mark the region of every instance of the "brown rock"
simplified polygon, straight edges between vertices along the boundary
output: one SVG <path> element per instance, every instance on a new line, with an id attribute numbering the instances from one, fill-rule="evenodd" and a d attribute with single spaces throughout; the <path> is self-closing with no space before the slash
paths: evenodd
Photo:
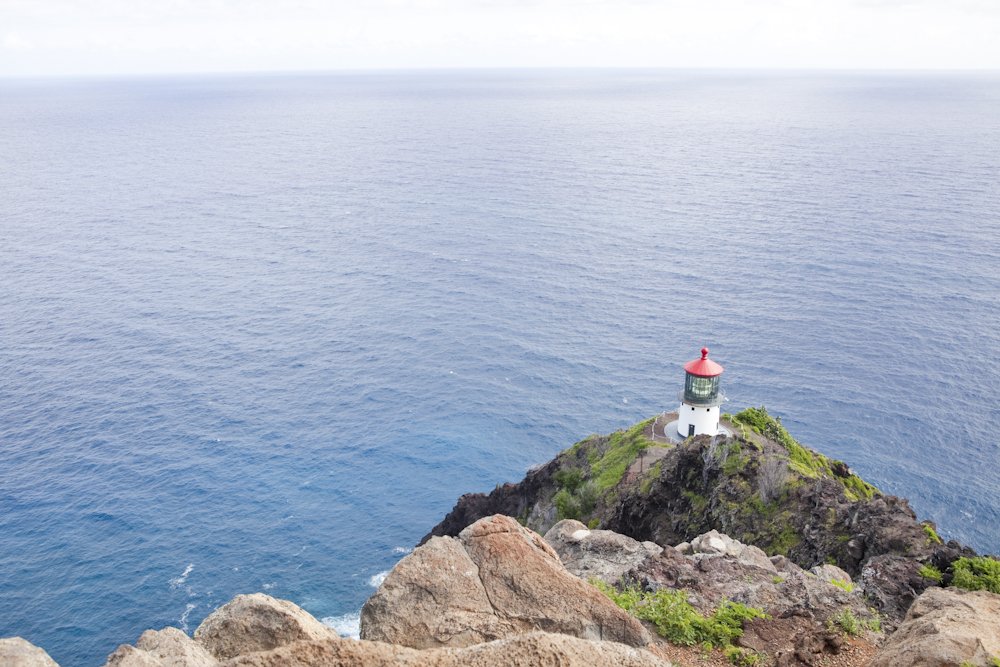
<path id="1" fill-rule="evenodd" d="M 566 569 L 571 573 L 584 580 L 595 578 L 610 584 L 615 584 L 630 570 L 640 566 L 648 557 L 660 555 L 664 549 L 652 542 L 640 542 L 624 535 L 606 530 L 589 530 L 585 524 L 575 520 L 563 520 L 554 525 L 545 535 L 544 539 L 557 553 Z"/>
<path id="2" fill-rule="evenodd" d="M 271 651 L 243 655 L 225 663 L 225 667 L 380 667 L 539 667 L 556 665 L 563 667 L 671 667 L 668 663 L 646 651 L 611 642 L 595 642 L 567 636 L 536 631 L 505 639 L 459 649 L 449 648 L 418 650 L 377 642 L 349 640 L 302 641 Z"/>
<path id="3" fill-rule="evenodd" d="M 248 652 L 269 650 L 303 639 L 325 639 L 338 637 L 336 632 L 322 624 L 312 616 L 293 603 L 258 593 L 248 595 L 238 595 L 231 601 L 208 616 L 194 632 L 194 639 L 219 660 L 225 660 Z"/>
<path id="4" fill-rule="evenodd" d="M 362 611 L 361 638 L 420 649 L 450 646 L 468 646 L 517 634 L 517 626 L 498 617 L 480 580 L 478 568 L 468 555 L 460 541 L 450 538 L 435 537 L 398 562 L 377 591 L 365 604 Z"/>
<path id="5" fill-rule="evenodd" d="M 58 667 L 57 663 L 42 649 L 19 637 L 0 639 L 0 667 Z"/>
<path id="6" fill-rule="evenodd" d="M 978 666 L 992 666 L 991 657 L 1000 655 L 1000 595 L 982 591 L 970 592 L 954 588 L 930 588 L 912 604 L 903 622 L 868 667 L 922 667 L 955 666 L 967 660 Z"/>
<path id="7" fill-rule="evenodd" d="M 470 646 L 486 640 L 506 638 L 540 629 L 587 639 L 619 641 L 633 646 L 645 646 L 651 638 L 640 622 L 619 608 L 593 586 L 567 572 L 556 553 L 541 537 L 507 517 L 496 515 L 479 520 L 461 532 L 459 538 L 435 538 L 399 562 L 361 611 L 361 638 L 420 648 L 437 646 L 458 647 Z"/>
<path id="8" fill-rule="evenodd" d="M 213 667 L 219 663 L 203 646 L 196 642 L 179 629 L 174 627 L 167 627 L 160 631 L 148 630 L 143 633 L 135 646 L 155 657 L 163 667 Z"/>
<path id="9" fill-rule="evenodd" d="M 126 644 L 118 647 L 113 653 L 109 655 L 105 667 L 162 667 L 162 663 L 153 655 L 145 651 Z"/>

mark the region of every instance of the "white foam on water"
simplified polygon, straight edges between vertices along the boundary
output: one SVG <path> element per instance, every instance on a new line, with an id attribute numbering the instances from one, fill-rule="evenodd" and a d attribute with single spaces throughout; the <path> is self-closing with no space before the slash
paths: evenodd
<path id="1" fill-rule="evenodd" d="M 194 566 L 193 564 L 189 564 L 180 577 L 170 580 L 169 582 L 171 590 L 172 590 L 185 583 L 188 575 L 193 570 Z"/>
<path id="2" fill-rule="evenodd" d="M 373 587 L 378 588 L 384 581 L 388 575 L 389 571 L 387 570 L 372 576 L 369 580 L 369 585 Z"/>
<path id="3" fill-rule="evenodd" d="M 333 629 L 342 637 L 347 637 L 360 640 L 360 611 L 339 616 L 323 617 L 320 622 Z"/>
<path id="4" fill-rule="evenodd" d="M 186 607 L 185 611 L 179 620 L 181 624 L 181 628 L 184 632 L 188 631 L 187 619 L 190 613 L 198 605 L 189 603 Z"/>
<path id="5" fill-rule="evenodd" d="M 402 553 L 407 554 L 412 552 L 414 548 L 396 547 L 393 549 L 393 553 Z"/>

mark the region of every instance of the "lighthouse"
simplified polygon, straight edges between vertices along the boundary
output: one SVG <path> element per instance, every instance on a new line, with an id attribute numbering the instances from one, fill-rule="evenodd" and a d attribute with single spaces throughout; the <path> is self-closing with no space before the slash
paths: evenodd
<path id="1" fill-rule="evenodd" d="M 682 437 L 705 434 L 714 436 L 721 432 L 719 423 L 720 415 L 720 405 L 727 400 L 719 388 L 719 377 L 723 372 L 723 367 L 708 358 L 708 347 L 701 349 L 702 357 L 684 364 L 686 374 L 684 388 L 677 394 L 681 404 L 678 413 L 677 432 Z"/>

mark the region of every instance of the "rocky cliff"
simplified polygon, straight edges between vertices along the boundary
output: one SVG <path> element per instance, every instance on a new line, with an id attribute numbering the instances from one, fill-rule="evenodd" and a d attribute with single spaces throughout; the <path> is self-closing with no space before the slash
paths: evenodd
<path id="1" fill-rule="evenodd" d="M 676 416 L 664 415 L 610 435 L 588 437 L 527 474 L 520 483 L 500 485 L 489 494 L 464 494 L 452 511 L 425 537 L 455 535 L 476 519 L 496 513 L 517 517 L 523 524 L 543 534 L 560 519 L 578 519 L 591 528 L 600 528 L 661 545 L 680 545 L 712 529 L 759 548 L 769 556 L 782 556 L 804 569 L 826 564 L 835 565 L 853 576 L 891 627 L 902 620 L 911 603 L 927 588 L 939 583 L 920 574 L 926 564 L 935 564 L 943 573 L 959 556 L 974 557 L 976 552 L 955 542 L 942 544 L 931 521 L 919 522 L 905 499 L 883 494 L 853 473 L 845 463 L 832 460 L 794 440 L 764 408 L 750 408 L 721 422 L 734 437 L 696 436 L 678 444 L 665 443 L 653 431 Z"/>

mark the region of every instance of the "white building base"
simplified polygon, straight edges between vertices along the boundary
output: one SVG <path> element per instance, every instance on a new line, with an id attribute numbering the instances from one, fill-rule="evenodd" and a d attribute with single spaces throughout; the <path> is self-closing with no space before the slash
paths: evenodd
<path id="1" fill-rule="evenodd" d="M 677 432 L 682 438 L 694 435 L 701 435 L 705 434 L 714 436 L 720 434 L 720 406 L 706 407 L 694 406 L 682 403 L 678 410 Z"/>

